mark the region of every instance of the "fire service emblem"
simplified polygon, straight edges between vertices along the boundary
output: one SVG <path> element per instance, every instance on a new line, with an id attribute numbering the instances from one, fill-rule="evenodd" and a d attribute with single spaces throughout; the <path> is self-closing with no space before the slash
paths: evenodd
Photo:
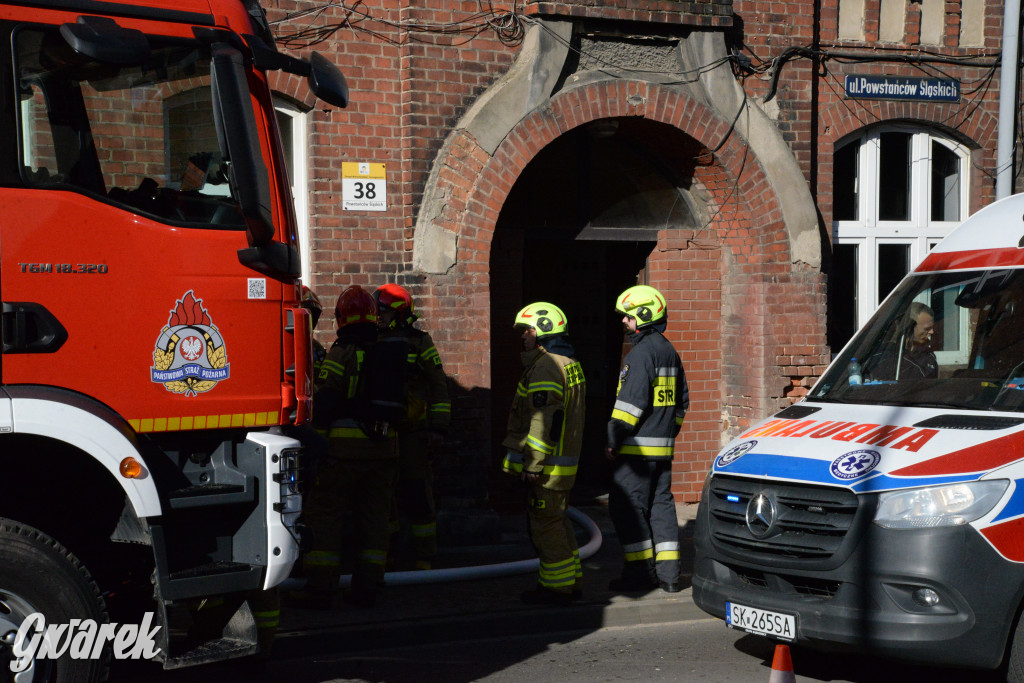
<path id="1" fill-rule="evenodd" d="M 159 337 L 153 354 L 152 381 L 163 384 L 168 391 L 187 396 L 193 396 L 212 390 L 219 381 L 229 378 L 229 366 L 222 337 L 202 304 L 202 299 L 196 299 L 191 289 L 177 303 Z"/>

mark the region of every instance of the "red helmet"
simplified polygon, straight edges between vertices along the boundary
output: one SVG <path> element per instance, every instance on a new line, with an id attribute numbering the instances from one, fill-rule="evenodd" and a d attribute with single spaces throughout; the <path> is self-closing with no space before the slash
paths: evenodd
<path id="1" fill-rule="evenodd" d="M 380 311 L 387 309 L 395 311 L 395 322 L 411 322 L 416 319 L 412 299 L 407 290 L 396 284 L 386 284 L 376 289 L 373 295 Z"/>
<path id="2" fill-rule="evenodd" d="M 312 320 L 312 324 L 315 329 L 322 312 L 322 305 L 319 298 L 314 291 L 307 286 L 303 285 L 302 289 L 301 306 L 309 310 Z"/>
<path id="3" fill-rule="evenodd" d="M 369 323 L 376 324 L 377 318 L 377 306 L 375 300 L 368 292 L 358 285 L 353 285 L 345 289 L 339 297 L 335 309 L 336 324 L 339 330 L 348 325 L 358 323 Z"/>

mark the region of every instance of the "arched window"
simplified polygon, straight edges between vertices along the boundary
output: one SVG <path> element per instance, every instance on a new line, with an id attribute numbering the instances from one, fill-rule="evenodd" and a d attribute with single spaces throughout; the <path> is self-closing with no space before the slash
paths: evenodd
<path id="1" fill-rule="evenodd" d="M 967 216 L 969 149 L 955 141 L 924 129 L 908 126 L 883 126 L 866 130 L 843 140 L 836 146 L 833 161 L 833 261 L 829 282 L 829 342 L 834 352 L 838 351 L 906 274 L 920 263 L 931 249 Z"/>
<path id="2" fill-rule="evenodd" d="M 311 261 L 312 255 L 309 222 L 308 190 L 307 115 L 289 102 L 276 97 L 274 102 L 284 150 L 295 210 L 298 238 L 301 257 L 302 280 L 307 286 L 311 286 Z"/>

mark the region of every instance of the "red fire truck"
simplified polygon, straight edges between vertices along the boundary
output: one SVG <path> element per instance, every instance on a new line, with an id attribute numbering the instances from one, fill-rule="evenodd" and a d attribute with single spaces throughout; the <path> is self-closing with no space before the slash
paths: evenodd
<path id="1" fill-rule="evenodd" d="M 2 303 L 0 393 L 0 681 L 15 672 L 17 681 L 100 680 L 115 656 L 114 625 L 153 621 L 158 659 L 169 668 L 251 654 L 257 648 L 251 599 L 284 580 L 298 556 L 299 475 L 302 447 L 296 433 L 311 414 L 311 324 L 301 304 L 295 217 L 267 74 L 275 69 L 307 77 L 312 91 L 331 106 L 346 106 L 348 89 L 340 72 L 318 53 L 301 60 L 278 53 L 257 0 L 0 0 L 0 299 Z M 66 625 L 71 647 L 28 648 L 25 640 L 42 625 Z M 198 628 L 204 605 L 218 603 L 223 617 L 215 629 Z"/>

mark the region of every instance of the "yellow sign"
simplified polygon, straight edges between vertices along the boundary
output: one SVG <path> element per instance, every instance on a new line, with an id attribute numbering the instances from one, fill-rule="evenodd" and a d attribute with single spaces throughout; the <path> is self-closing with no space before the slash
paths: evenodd
<path id="1" fill-rule="evenodd" d="M 343 162 L 342 166 L 343 186 L 343 210 L 386 211 L 386 176 L 384 163 L 357 162 Z"/>

